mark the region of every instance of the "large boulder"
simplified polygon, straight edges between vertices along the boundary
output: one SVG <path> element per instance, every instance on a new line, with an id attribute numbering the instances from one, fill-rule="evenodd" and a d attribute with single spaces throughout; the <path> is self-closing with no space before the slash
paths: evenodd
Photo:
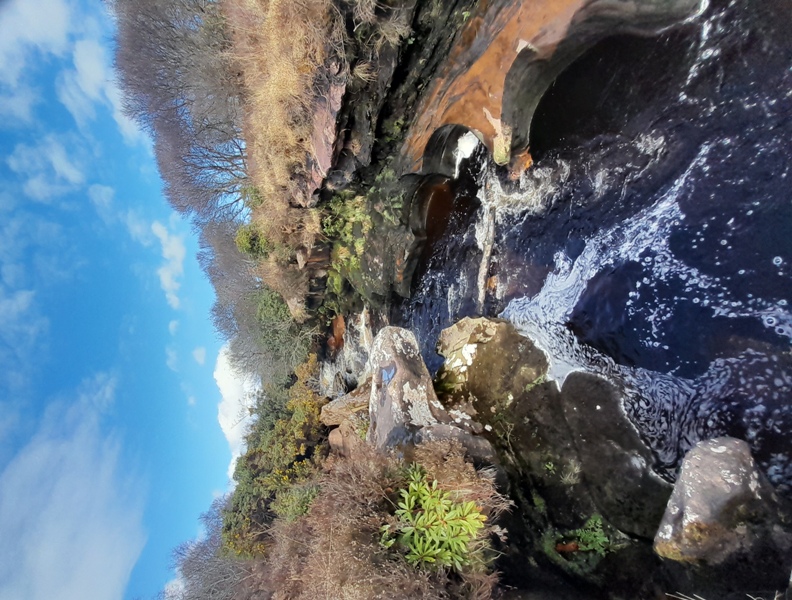
<path id="1" fill-rule="evenodd" d="M 508 580 L 520 588 L 523 574 L 531 560 L 546 564 L 547 560 L 568 574 L 615 594 L 615 590 L 630 590 L 642 597 L 652 597 L 655 591 L 651 573 L 660 562 L 653 554 L 651 545 L 672 487 L 652 472 L 653 456 L 623 412 L 621 392 L 604 378 L 582 373 L 569 374 L 560 390 L 557 382 L 548 379 L 548 362 L 544 353 L 506 321 L 482 318 L 466 318 L 441 333 L 437 351 L 446 359 L 436 378 L 437 395 L 454 423 L 472 432 L 482 431 L 493 445 L 517 506 L 506 524 L 512 541 L 500 564 Z M 581 529 L 595 515 L 602 526 L 599 534 L 605 555 L 578 550 L 577 537 Z"/>
<path id="2" fill-rule="evenodd" d="M 635 428 L 626 418 L 619 393 L 611 383 L 597 376 L 578 372 L 567 377 L 561 390 L 561 401 L 568 426 L 578 453 L 583 480 L 598 510 L 608 521 L 622 532 L 648 539 L 653 538 L 673 488 L 652 471 L 653 456 L 650 450 L 641 440 Z"/>
<path id="3" fill-rule="evenodd" d="M 533 478 L 538 492 L 542 494 L 551 519 L 557 526 L 575 528 L 586 515 L 598 512 L 612 525 L 624 533 L 649 539 L 653 538 L 672 488 L 652 472 L 652 455 L 624 414 L 620 395 L 615 387 L 600 377 L 581 373 L 570 374 L 560 392 L 556 383 L 547 379 L 548 364 L 545 355 L 508 322 L 482 318 L 465 318 L 441 333 L 437 351 L 446 358 L 437 376 L 439 395 L 454 423 L 475 432 L 485 431 L 518 470 L 520 478 Z"/>
<path id="4" fill-rule="evenodd" d="M 422 358 L 415 336 L 408 330 L 396 327 L 385 327 L 378 333 L 371 350 L 369 368 L 372 374 L 369 408 L 370 424 L 367 437 L 377 448 L 392 447 L 417 442 L 420 428 L 449 422 L 450 418 L 437 399 L 431 378 Z"/>
<path id="5" fill-rule="evenodd" d="M 370 382 L 366 382 L 349 393 L 324 405 L 321 410 L 320 419 L 323 424 L 330 427 L 339 425 L 346 420 L 358 420 L 361 415 L 368 412 L 369 400 L 371 388 Z"/>
<path id="6" fill-rule="evenodd" d="M 737 564 L 749 557 L 754 571 L 759 563 L 776 562 L 785 555 L 787 563 L 772 567 L 772 571 L 780 575 L 782 580 L 792 561 L 792 537 L 788 530 L 789 522 L 772 487 L 757 467 L 746 442 L 728 436 L 700 442 L 685 456 L 679 476 L 654 542 L 655 551 L 662 557 L 676 561 L 710 565 Z"/>

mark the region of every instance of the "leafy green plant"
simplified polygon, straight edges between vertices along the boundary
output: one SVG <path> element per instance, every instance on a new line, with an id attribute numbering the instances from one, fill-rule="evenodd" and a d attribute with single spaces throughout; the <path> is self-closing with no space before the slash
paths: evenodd
<path id="1" fill-rule="evenodd" d="M 396 542 L 407 551 L 406 560 L 414 566 L 450 567 L 460 571 L 476 559 L 482 560 L 476 542 L 486 518 L 474 501 L 454 502 L 449 493 L 439 488 L 436 479 L 430 483 L 421 466 L 413 464 L 407 471 L 407 488 L 400 490 L 400 500 L 395 514 L 397 521 L 391 533 L 391 525 L 383 525 L 381 543 L 388 548 Z"/>
<path id="2" fill-rule="evenodd" d="M 607 535 L 603 529 L 602 516 L 595 514 L 590 517 L 582 528 L 578 529 L 573 532 L 578 541 L 580 551 L 592 551 L 601 556 L 605 556 L 606 552 L 610 550 L 611 542 Z"/>
<path id="3" fill-rule="evenodd" d="M 319 492 L 319 485 L 310 482 L 302 485 L 297 485 L 281 490 L 276 493 L 274 501 L 271 503 L 270 508 L 277 516 L 289 522 L 295 521 L 300 517 L 306 514 L 311 504 Z"/>
<path id="4" fill-rule="evenodd" d="M 235 242 L 238 249 L 241 253 L 250 255 L 256 258 L 262 258 L 267 256 L 273 249 L 273 245 L 269 242 L 255 223 L 248 223 L 239 227 L 235 237 Z"/>

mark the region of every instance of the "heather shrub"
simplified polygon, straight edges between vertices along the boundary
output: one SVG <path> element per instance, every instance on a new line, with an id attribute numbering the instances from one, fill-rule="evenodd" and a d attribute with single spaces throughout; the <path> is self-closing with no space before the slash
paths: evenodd
<path id="1" fill-rule="evenodd" d="M 488 571 L 492 556 L 489 540 L 493 532 L 493 521 L 509 504 L 496 490 L 491 471 L 478 471 L 465 460 L 463 448 L 456 442 L 431 442 L 419 447 L 414 454 L 427 460 L 428 466 L 410 466 L 394 455 L 380 453 L 367 445 L 351 459 L 335 459 L 331 469 L 317 478 L 319 492 L 304 515 L 293 520 L 281 518 L 273 522 L 267 549 L 266 569 L 269 587 L 276 597 L 298 600 L 341 598 L 352 600 L 385 600 L 473 598 L 483 600 L 491 597 L 498 577 Z M 413 483 L 413 489 L 425 484 L 451 512 L 462 506 L 463 521 L 472 516 L 461 560 L 431 561 L 411 560 L 409 546 L 396 541 L 396 536 L 406 535 L 404 508 L 400 508 Z M 454 518 L 450 530 L 462 525 Z M 383 536 L 383 529 L 393 532 L 393 537 Z"/>

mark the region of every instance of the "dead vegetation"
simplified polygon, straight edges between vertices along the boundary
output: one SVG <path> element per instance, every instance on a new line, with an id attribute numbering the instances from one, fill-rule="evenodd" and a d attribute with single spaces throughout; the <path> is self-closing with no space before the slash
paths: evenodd
<path id="1" fill-rule="evenodd" d="M 243 89 L 244 133 L 248 173 L 257 201 L 249 204 L 251 220 L 276 251 L 258 259 L 256 274 L 266 286 L 281 294 L 297 321 L 307 318 L 306 298 L 311 292 L 311 281 L 327 274 L 317 256 L 316 245 L 323 240 L 320 215 L 313 207 L 317 200 L 312 195 L 321 182 L 332 151 L 333 139 L 325 136 L 331 95 L 342 93 L 347 81 L 354 80 L 368 86 L 377 80 L 377 56 L 385 45 L 397 45 L 410 33 L 408 15 L 403 9 L 373 0 L 349 0 L 340 4 L 329 0 L 223 0 L 221 5 L 231 42 L 231 63 L 238 69 Z M 351 32 L 346 27 L 347 17 L 351 17 Z M 351 68 L 347 62 L 353 55 Z"/>
<path id="2" fill-rule="evenodd" d="M 398 491 L 405 483 L 405 462 L 393 456 L 380 453 L 367 445 L 353 459 L 338 459 L 320 481 L 321 490 L 305 516 L 293 522 L 277 520 L 271 530 L 272 542 L 266 562 L 267 587 L 274 592 L 274 598 L 294 600 L 392 600 L 435 600 L 457 598 L 486 600 L 492 597 L 498 575 L 477 570 L 460 574 L 441 569 L 417 568 L 409 565 L 404 556 L 381 545 L 381 526 L 392 517 L 398 498 Z M 492 535 L 495 530 L 492 522 L 509 504 L 495 489 L 492 472 L 478 471 L 464 459 L 464 450 L 456 442 L 432 442 L 419 447 L 414 456 L 441 486 L 461 500 L 473 500 L 489 518 L 484 538 Z"/>
<path id="3" fill-rule="evenodd" d="M 307 161 L 315 153 L 312 144 L 314 105 L 317 94 L 323 92 L 315 87 L 321 71 L 329 67 L 329 61 L 342 61 L 344 32 L 341 15 L 330 0 L 225 0 L 223 6 L 232 40 L 232 53 L 242 72 L 245 90 L 245 135 L 250 163 L 251 178 L 263 198 L 287 202 L 294 205 L 306 205 L 298 200 L 302 193 Z"/>

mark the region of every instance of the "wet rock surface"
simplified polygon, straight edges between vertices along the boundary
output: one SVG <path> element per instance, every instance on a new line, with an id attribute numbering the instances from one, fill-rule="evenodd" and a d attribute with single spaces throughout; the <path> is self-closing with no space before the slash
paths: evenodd
<path id="1" fill-rule="evenodd" d="M 792 563 L 792 522 L 788 511 L 755 463 L 747 443 L 733 438 L 723 437 L 698 443 L 686 456 L 654 543 L 655 550 L 662 557 L 673 561 L 707 565 L 718 569 L 727 580 L 733 580 L 737 571 L 743 585 L 748 582 L 757 587 L 770 584 L 777 589 L 783 588 L 786 572 Z"/>
<path id="2" fill-rule="evenodd" d="M 635 429 L 625 416 L 618 390 L 603 378 L 584 373 L 573 373 L 566 380 L 562 388 L 560 402 L 578 454 L 584 481 L 600 513 L 621 532 L 648 539 L 653 538 L 671 492 L 671 486 L 652 471 L 653 457 L 650 450 L 640 439 Z"/>
<path id="3" fill-rule="evenodd" d="M 321 364 L 319 380 L 320 394 L 330 398 L 338 398 L 362 384 L 369 377 L 368 366 L 369 354 L 374 337 L 372 330 L 372 320 L 371 313 L 366 309 L 357 314 L 348 316 L 342 338 L 343 342 L 335 354 Z"/>
<path id="4" fill-rule="evenodd" d="M 547 361 L 544 354 L 506 322 L 480 318 L 467 318 L 442 332 L 437 349 L 446 359 L 437 376 L 439 395 L 454 422 L 474 432 L 486 432 L 522 475 L 535 479 L 543 490 L 548 511 L 556 524 L 572 527 L 592 512 L 599 512 L 615 527 L 625 533 L 649 539 L 653 538 L 672 488 L 652 473 L 652 455 L 622 411 L 618 391 L 602 378 L 581 373 L 571 375 L 559 392 L 555 382 L 546 381 Z"/>
<path id="5" fill-rule="evenodd" d="M 513 152 L 526 149 L 534 110 L 547 89 L 562 70 L 594 43 L 605 36 L 627 31 L 650 33 L 693 16 L 700 6 L 699 0 L 623 0 L 619 1 L 539 0 L 531 2 L 493 2 L 481 3 L 466 25 L 443 67 L 438 72 L 420 107 L 402 151 L 402 158 L 408 171 L 419 170 L 425 149 L 432 146 L 431 138 L 446 127 L 462 125 L 477 133 L 498 164 L 508 164 Z"/>

